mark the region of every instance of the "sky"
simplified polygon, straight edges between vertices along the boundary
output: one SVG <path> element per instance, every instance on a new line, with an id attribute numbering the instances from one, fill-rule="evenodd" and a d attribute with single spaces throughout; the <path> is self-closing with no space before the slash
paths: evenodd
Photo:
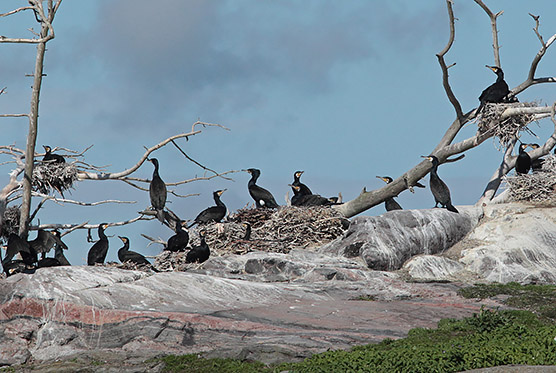
<path id="1" fill-rule="evenodd" d="M 443 90 L 441 72 L 436 55 L 448 42 L 448 19 L 445 1 L 293 0 L 268 1 L 242 0 L 160 0 L 156 2 L 131 0 L 63 0 L 54 22 L 56 37 L 48 43 L 41 97 L 37 150 L 43 145 L 81 150 L 93 145 L 84 158 L 89 164 L 106 165 L 109 172 L 117 172 L 134 165 L 146 149 L 172 135 L 189 132 L 195 120 L 220 124 L 230 130 L 214 127 L 201 128 L 203 133 L 178 143 L 193 159 L 218 172 L 258 167 L 262 172 L 258 184 L 270 190 L 282 205 L 295 171 L 305 170 L 302 180 L 316 193 L 330 197 L 341 192 L 345 201 L 355 198 L 365 186 L 369 191 L 383 186 L 377 175 L 396 178 L 414 166 L 433 150 L 456 115 Z M 490 22 L 483 10 L 472 1 L 455 0 L 456 32 L 455 44 L 445 58 L 448 64 L 456 63 L 450 70 L 450 83 L 465 112 L 478 106 L 478 95 L 497 78 L 485 65 L 494 65 Z M 556 32 L 556 1 L 485 0 L 493 12 L 504 11 L 498 20 L 501 60 L 508 84 L 513 88 L 526 79 L 531 62 L 540 47 L 529 12 L 541 16 L 541 32 L 546 40 Z M 80 181 L 68 198 L 90 202 L 113 198 L 137 203 L 129 205 L 112 204 L 86 208 L 47 202 L 37 216 L 41 223 L 117 222 L 133 218 L 150 204 L 148 194 L 116 181 Z M 503 156 L 495 139 L 467 152 L 464 160 L 439 166 L 439 174 L 451 188 L 453 205 L 475 204 Z M 36 48 L 32 45 L 0 44 L 0 88 L 7 88 L 0 98 L 0 113 L 28 113 L 30 95 Z M 219 178 L 171 187 L 180 195 L 200 194 L 186 199 L 170 195 L 168 206 L 183 219 L 193 219 L 201 210 L 213 204 L 212 191 L 227 188 L 221 198 L 231 213 L 252 203 L 247 190 L 249 174 L 241 172 L 231 174 L 232 181 Z M 161 245 L 149 245 L 140 232 L 166 240 L 173 232 L 155 220 L 106 229 L 111 241 L 107 261 L 117 261 L 117 249 L 122 246 L 116 235 L 129 236 L 132 249 L 151 256 L 160 253 Z M 205 171 L 185 159 L 173 146 L 152 153 L 160 161 L 160 175 L 167 183 L 205 175 Z M 0 18 L 0 35 L 8 37 L 32 37 L 29 28 L 38 28 L 31 12 Z M 24 149 L 29 124 L 25 118 L 0 118 L 3 142 Z M 67 256 L 72 264 L 84 264 L 90 244 L 86 242 L 86 231 L 76 231 L 63 238 L 70 248 Z M 406 209 L 432 208 L 434 200 L 428 189 L 401 193 L 397 200 Z M 556 84 L 537 85 L 519 95 L 520 101 L 534 101 L 549 105 L 556 101 Z M 523 133 L 522 141 L 543 143 L 555 128 L 549 119 L 529 125 L 538 137 Z M 556 76 L 556 46 L 551 47 L 538 67 L 537 76 Z M 27 4 L 24 0 L 1 0 L 0 14 Z M 0 185 L 5 185 L 13 165 L 0 158 Z M 474 135 L 477 127 L 472 122 L 461 131 L 456 142 Z M 153 167 L 147 161 L 133 176 L 151 178 Z M 377 216 L 385 211 L 383 203 L 363 213 Z"/>

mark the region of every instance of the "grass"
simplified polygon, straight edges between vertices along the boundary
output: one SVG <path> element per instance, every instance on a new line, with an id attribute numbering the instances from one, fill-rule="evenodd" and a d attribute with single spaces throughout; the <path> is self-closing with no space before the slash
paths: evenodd
<path id="1" fill-rule="evenodd" d="M 385 340 L 378 344 L 359 346 L 347 351 L 331 351 L 315 355 L 299 363 L 288 363 L 268 367 L 259 362 L 251 362 L 228 359 L 204 359 L 196 355 L 168 356 L 162 359 L 166 363 L 165 372 L 227 372 L 231 373 L 248 372 L 334 372 L 338 371 L 407 372 L 452 372 L 510 364 L 541 365 L 556 365 L 556 286 L 519 285 L 514 283 L 503 285 L 478 285 L 460 290 L 461 295 L 468 298 L 483 298 L 505 295 L 505 303 L 524 310 L 491 310 L 483 308 L 479 313 L 461 320 L 449 319 L 441 320 L 436 329 L 417 328 L 410 331 L 408 337 L 397 340 Z"/>

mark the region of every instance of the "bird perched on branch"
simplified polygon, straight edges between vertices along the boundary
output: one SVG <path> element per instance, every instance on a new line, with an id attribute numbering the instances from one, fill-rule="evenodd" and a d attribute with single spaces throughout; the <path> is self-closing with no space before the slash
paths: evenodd
<path id="1" fill-rule="evenodd" d="M 52 149 L 51 147 L 47 145 L 43 145 L 43 149 L 44 148 L 46 153 L 43 157 L 42 162 L 56 164 L 65 163 L 65 159 L 62 155 L 52 153 Z"/>
<path id="2" fill-rule="evenodd" d="M 254 200 L 257 208 L 277 208 L 278 206 L 272 194 L 267 190 L 255 184 L 260 175 L 260 170 L 252 168 L 246 170 L 242 170 L 251 174 L 251 178 L 248 183 L 248 189 L 251 196 Z"/>
<path id="3" fill-rule="evenodd" d="M 180 251 L 184 251 L 189 241 L 189 236 L 188 232 L 184 229 L 188 223 L 182 219 L 180 222 L 181 223 L 176 225 L 175 234 L 168 239 L 166 248 L 164 249 L 166 250 L 174 252 Z"/>
<path id="4" fill-rule="evenodd" d="M 200 212 L 193 222 L 188 228 L 189 228 L 196 224 L 205 224 L 212 221 L 216 222 L 220 222 L 225 216 L 227 210 L 225 204 L 221 201 L 220 197 L 227 189 L 214 191 L 213 194 L 214 201 L 216 205 L 208 208 Z"/>
<path id="5" fill-rule="evenodd" d="M 524 150 L 531 144 L 527 144 L 521 143 L 519 147 L 519 152 L 516 161 L 515 166 L 515 170 L 517 174 L 526 174 L 530 171 L 532 162 L 530 157 L 529 154 Z"/>
<path id="6" fill-rule="evenodd" d="M 107 237 L 104 232 L 108 225 L 107 223 L 101 223 L 98 228 L 98 233 L 99 239 L 90 249 L 88 253 L 88 258 L 87 263 L 90 267 L 98 263 L 103 264 L 106 258 L 109 246 L 109 242 Z"/>
<path id="7" fill-rule="evenodd" d="M 117 236 L 123 243 L 125 245 L 118 250 L 118 257 L 121 263 L 124 263 L 129 261 L 138 265 L 150 265 L 151 263 L 142 255 L 136 252 L 129 250 L 130 243 L 128 237 Z"/>
<path id="8" fill-rule="evenodd" d="M 477 110 L 477 115 L 480 113 L 486 103 L 496 103 L 509 102 L 507 96 L 510 92 L 508 85 L 504 79 L 504 72 L 500 67 L 494 66 L 484 65 L 493 71 L 497 76 L 497 80 L 491 85 L 484 90 L 479 97 L 480 102 L 480 106 Z"/>
<path id="9" fill-rule="evenodd" d="M 398 202 L 394 200 L 394 197 L 390 197 L 385 200 L 385 205 L 386 211 L 400 210 L 404 209 L 399 204 Z M 388 176 L 375 176 L 388 184 L 389 184 L 393 182 L 392 178 Z"/>
<path id="10" fill-rule="evenodd" d="M 426 159 L 432 162 L 432 167 L 430 171 L 430 188 L 435 200 L 435 207 L 438 207 L 438 204 L 450 211 L 457 213 L 460 212 L 452 205 L 451 200 L 450 191 L 448 187 L 439 177 L 437 173 L 437 170 L 439 163 L 438 157 L 430 155 L 431 156 L 421 156 Z"/>
<path id="11" fill-rule="evenodd" d="M 167 198 L 167 190 L 166 185 L 159 175 L 159 161 L 155 158 L 146 159 L 154 164 L 154 169 L 152 179 L 150 183 L 149 190 L 151 205 L 156 211 L 156 216 L 159 221 L 163 224 L 165 218 L 164 209 Z"/>
<path id="12" fill-rule="evenodd" d="M 200 245 L 192 247 L 190 251 L 186 254 L 186 263 L 196 263 L 194 262 L 202 263 L 208 259 L 210 255 L 210 249 L 208 245 L 205 240 L 205 231 L 201 230 L 199 233 L 200 237 Z"/>

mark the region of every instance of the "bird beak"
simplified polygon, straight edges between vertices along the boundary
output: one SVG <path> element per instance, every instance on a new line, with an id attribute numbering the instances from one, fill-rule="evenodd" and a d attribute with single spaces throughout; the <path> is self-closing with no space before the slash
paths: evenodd
<path id="1" fill-rule="evenodd" d="M 221 195 L 226 191 L 228 190 L 226 189 L 222 190 L 219 192 L 219 195 Z"/>
<path id="2" fill-rule="evenodd" d="M 493 66 L 485 65 L 485 67 L 486 67 L 493 71 L 494 72 L 495 72 L 496 68 L 497 67 Z"/>

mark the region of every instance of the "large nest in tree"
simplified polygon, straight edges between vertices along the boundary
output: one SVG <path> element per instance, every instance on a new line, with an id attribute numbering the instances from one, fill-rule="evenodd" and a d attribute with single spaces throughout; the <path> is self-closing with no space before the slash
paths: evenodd
<path id="1" fill-rule="evenodd" d="M 18 234 L 19 230 L 20 208 L 15 206 L 5 209 L 2 219 L 2 224 L 0 228 L 0 236 L 6 239 L 12 233 Z"/>
<path id="2" fill-rule="evenodd" d="M 501 147 L 506 147 L 512 139 L 518 137 L 519 132 L 527 129 L 527 125 L 534 121 L 534 115 L 528 114 L 514 115 L 504 119 L 501 119 L 502 113 L 509 108 L 534 107 L 538 104 L 531 102 L 525 102 L 521 103 L 515 103 L 485 104 L 478 120 L 478 131 L 482 134 L 491 134 L 498 139 Z"/>
<path id="3" fill-rule="evenodd" d="M 261 209 L 242 209 L 231 215 L 225 223 L 210 223 L 190 230 L 190 245 L 194 246 L 199 244 L 199 229 L 205 230 L 205 239 L 211 250 L 211 256 L 219 256 L 227 254 L 243 254 L 254 250 L 283 253 L 288 253 L 295 248 L 317 247 L 327 243 L 343 235 L 350 222 L 332 207 L 283 207 L 277 210 Z M 184 263 L 187 253 L 175 253 L 164 251 L 156 259 L 154 266 L 160 270 L 174 270 L 183 271 L 193 265 Z M 251 234 L 249 239 L 244 239 L 247 228 L 244 224 L 248 222 L 251 226 Z"/>
<path id="4" fill-rule="evenodd" d="M 556 185 L 556 155 L 550 155 L 544 158 L 542 170 L 528 174 L 510 176 L 506 176 L 504 180 L 509 193 L 510 200 L 515 201 L 524 201 L 552 205 L 556 205 L 556 195 L 555 191 Z"/>
<path id="5" fill-rule="evenodd" d="M 40 163 L 35 166 L 33 170 L 33 180 L 32 185 L 34 190 L 44 194 L 48 194 L 53 190 L 57 190 L 60 194 L 64 191 L 72 188 L 73 184 L 78 178 L 78 172 L 77 168 L 74 164 L 66 163 L 58 163 L 46 162 L 44 163 Z"/>

